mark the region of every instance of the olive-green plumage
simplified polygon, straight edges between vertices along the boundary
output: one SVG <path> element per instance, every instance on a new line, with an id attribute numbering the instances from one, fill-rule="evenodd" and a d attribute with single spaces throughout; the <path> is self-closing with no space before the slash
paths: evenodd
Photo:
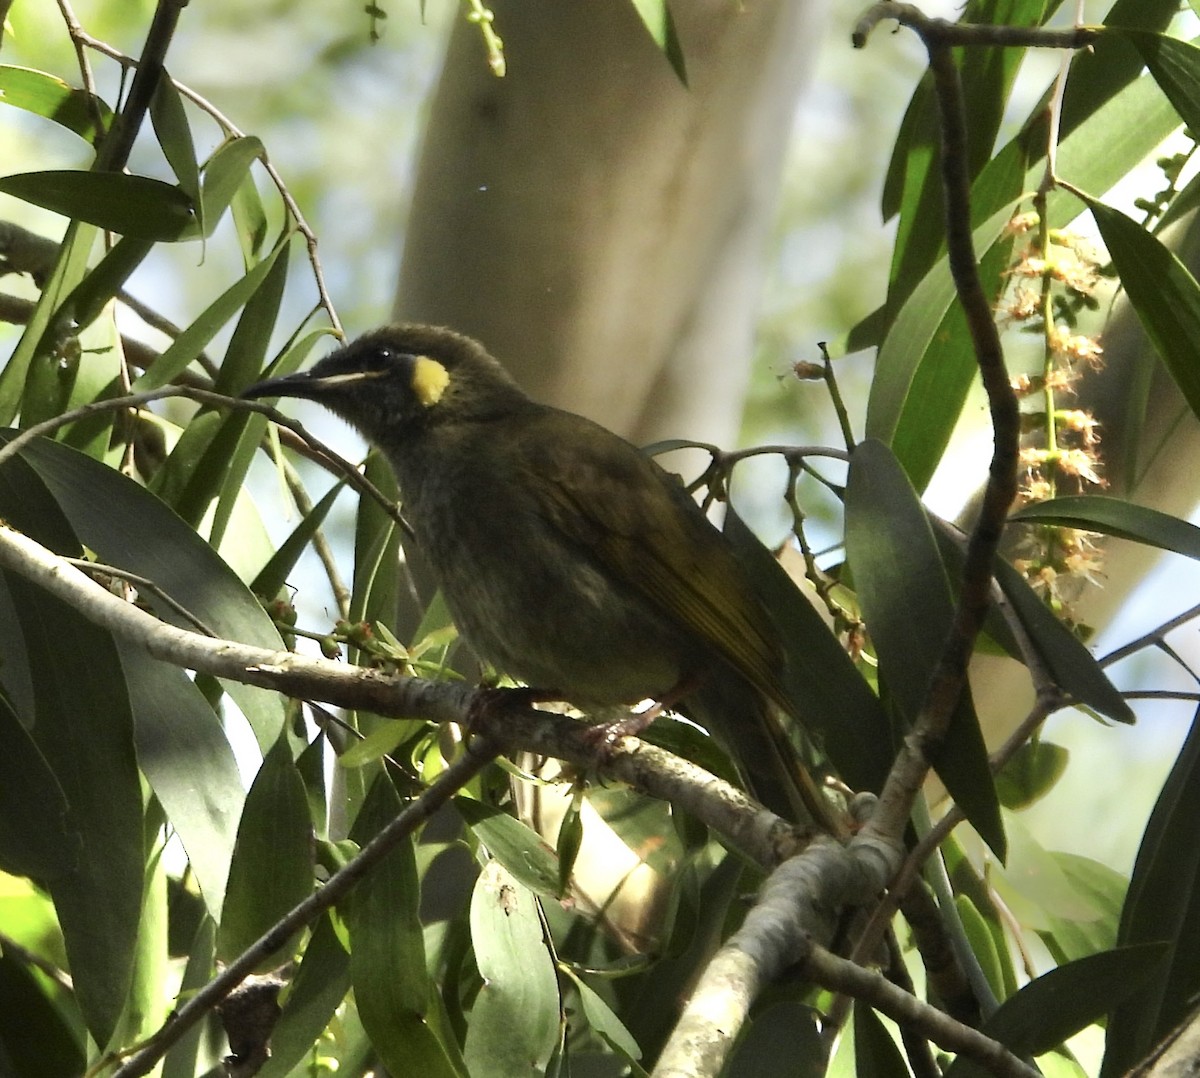
<path id="1" fill-rule="evenodd" d="M 397 476 L 404 511 L 460 631 L 480 657 L 538 690 L 552 691 L 583 708 L 676 697 L 686 689 L 683 708 L 712 729 L 739 761 L 753 792 L 775 811 L 793 818 L 812 809 L 794 754 L 770 706 L 788 707 L 781 679 L 783 655 L 776 628 L 759 603 L 727 542 L 675 479 L 625 440 L 583 417 L 533 402 L 477 342 L 443 328 L 397 324 L 368 334 L 318 362 L 310 371 L 258 383 L 243 394 L 252 397 L 292 396 L 316 400 L 355 426 L 386 455 Z"/>

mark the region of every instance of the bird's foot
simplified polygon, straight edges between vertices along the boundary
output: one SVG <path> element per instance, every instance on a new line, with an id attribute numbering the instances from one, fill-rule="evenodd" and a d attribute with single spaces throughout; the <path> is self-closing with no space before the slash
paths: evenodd
<path id="1" fill-rule="evenodd" d="M 648 728 L 666 709 L 662 704 L 657 703 L 643 712 L 630 712 L 618 720 L 601 722 L 588 727 L 584 734 L 586 739 L 596 745 L 613 745 L 621 738 L 627 736 L 638 736 Z"/>

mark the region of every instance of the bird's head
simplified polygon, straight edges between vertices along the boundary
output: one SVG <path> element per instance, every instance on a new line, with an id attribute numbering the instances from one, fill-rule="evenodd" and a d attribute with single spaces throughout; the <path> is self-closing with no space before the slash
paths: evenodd
<path id="1" fill-rule="evenodd" d="M 528 404 L 528 398 L 498 362 L 475 341 L 445 328 L 412 324 L 396 324 L 370 332 L 322 359 L 307 371 L 262 381 L 248 387 L 241 395 L 246 398 L 296 397 L 316 401 L 358 428 L 369 441 L 384 445 L 397 436 L 443 422 L 460 422 L 508 414 Z"/>

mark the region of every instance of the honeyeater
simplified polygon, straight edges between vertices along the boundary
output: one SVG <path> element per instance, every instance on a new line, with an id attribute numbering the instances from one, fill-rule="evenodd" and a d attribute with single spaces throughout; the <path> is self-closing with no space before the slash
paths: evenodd
<path id="1" fill-rule="evenodd" d="M 377 329 L 325 357 L 307 371 L 259 382 L 242 394 L 254 398 L 294 397 L 315 400 L 348 422 L 385 455 L 395 472 L 406 517 L 461 634 L 479 657 L 514 678 L 586 710 L 652 699 L 669 703 L 705 726 L 735 758 L 751 793 L 776 813 L 793 820 L 809 819 L 822 808 L 780 720 L 790 707 L 782 677 L 784 654 L 777 628 L 757 598 L 734 551 L 677 479 L 630 443 L 587 418 L 533 401 L 478 342 L 445 328 L 405 324 Z"/>

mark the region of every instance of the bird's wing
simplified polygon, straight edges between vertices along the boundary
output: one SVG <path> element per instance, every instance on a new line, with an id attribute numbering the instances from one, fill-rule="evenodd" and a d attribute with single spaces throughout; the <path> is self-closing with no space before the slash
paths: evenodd
<path id="1" fill-rule="evenodd" d="M 576 417 L 550 411 L 535 420 L 545 428 L 524 442 L 538 459 L 527 462 L 544 481 L 546 516 L 562 533 L 592 555 L 608 573 L 638 590 L 669 618 L 702 639 L 761 691 L 786 708 L 786 696 L 780 681 L 781 656 L 766 615 L 754 597 L 747 576 L 725 541 L 677 480 L 629 444 L 602 427 L 590 425 L 590 436 L 581 438 Z M 555 430 L 566 418 L 571 422 L 558 437 Z"/>

